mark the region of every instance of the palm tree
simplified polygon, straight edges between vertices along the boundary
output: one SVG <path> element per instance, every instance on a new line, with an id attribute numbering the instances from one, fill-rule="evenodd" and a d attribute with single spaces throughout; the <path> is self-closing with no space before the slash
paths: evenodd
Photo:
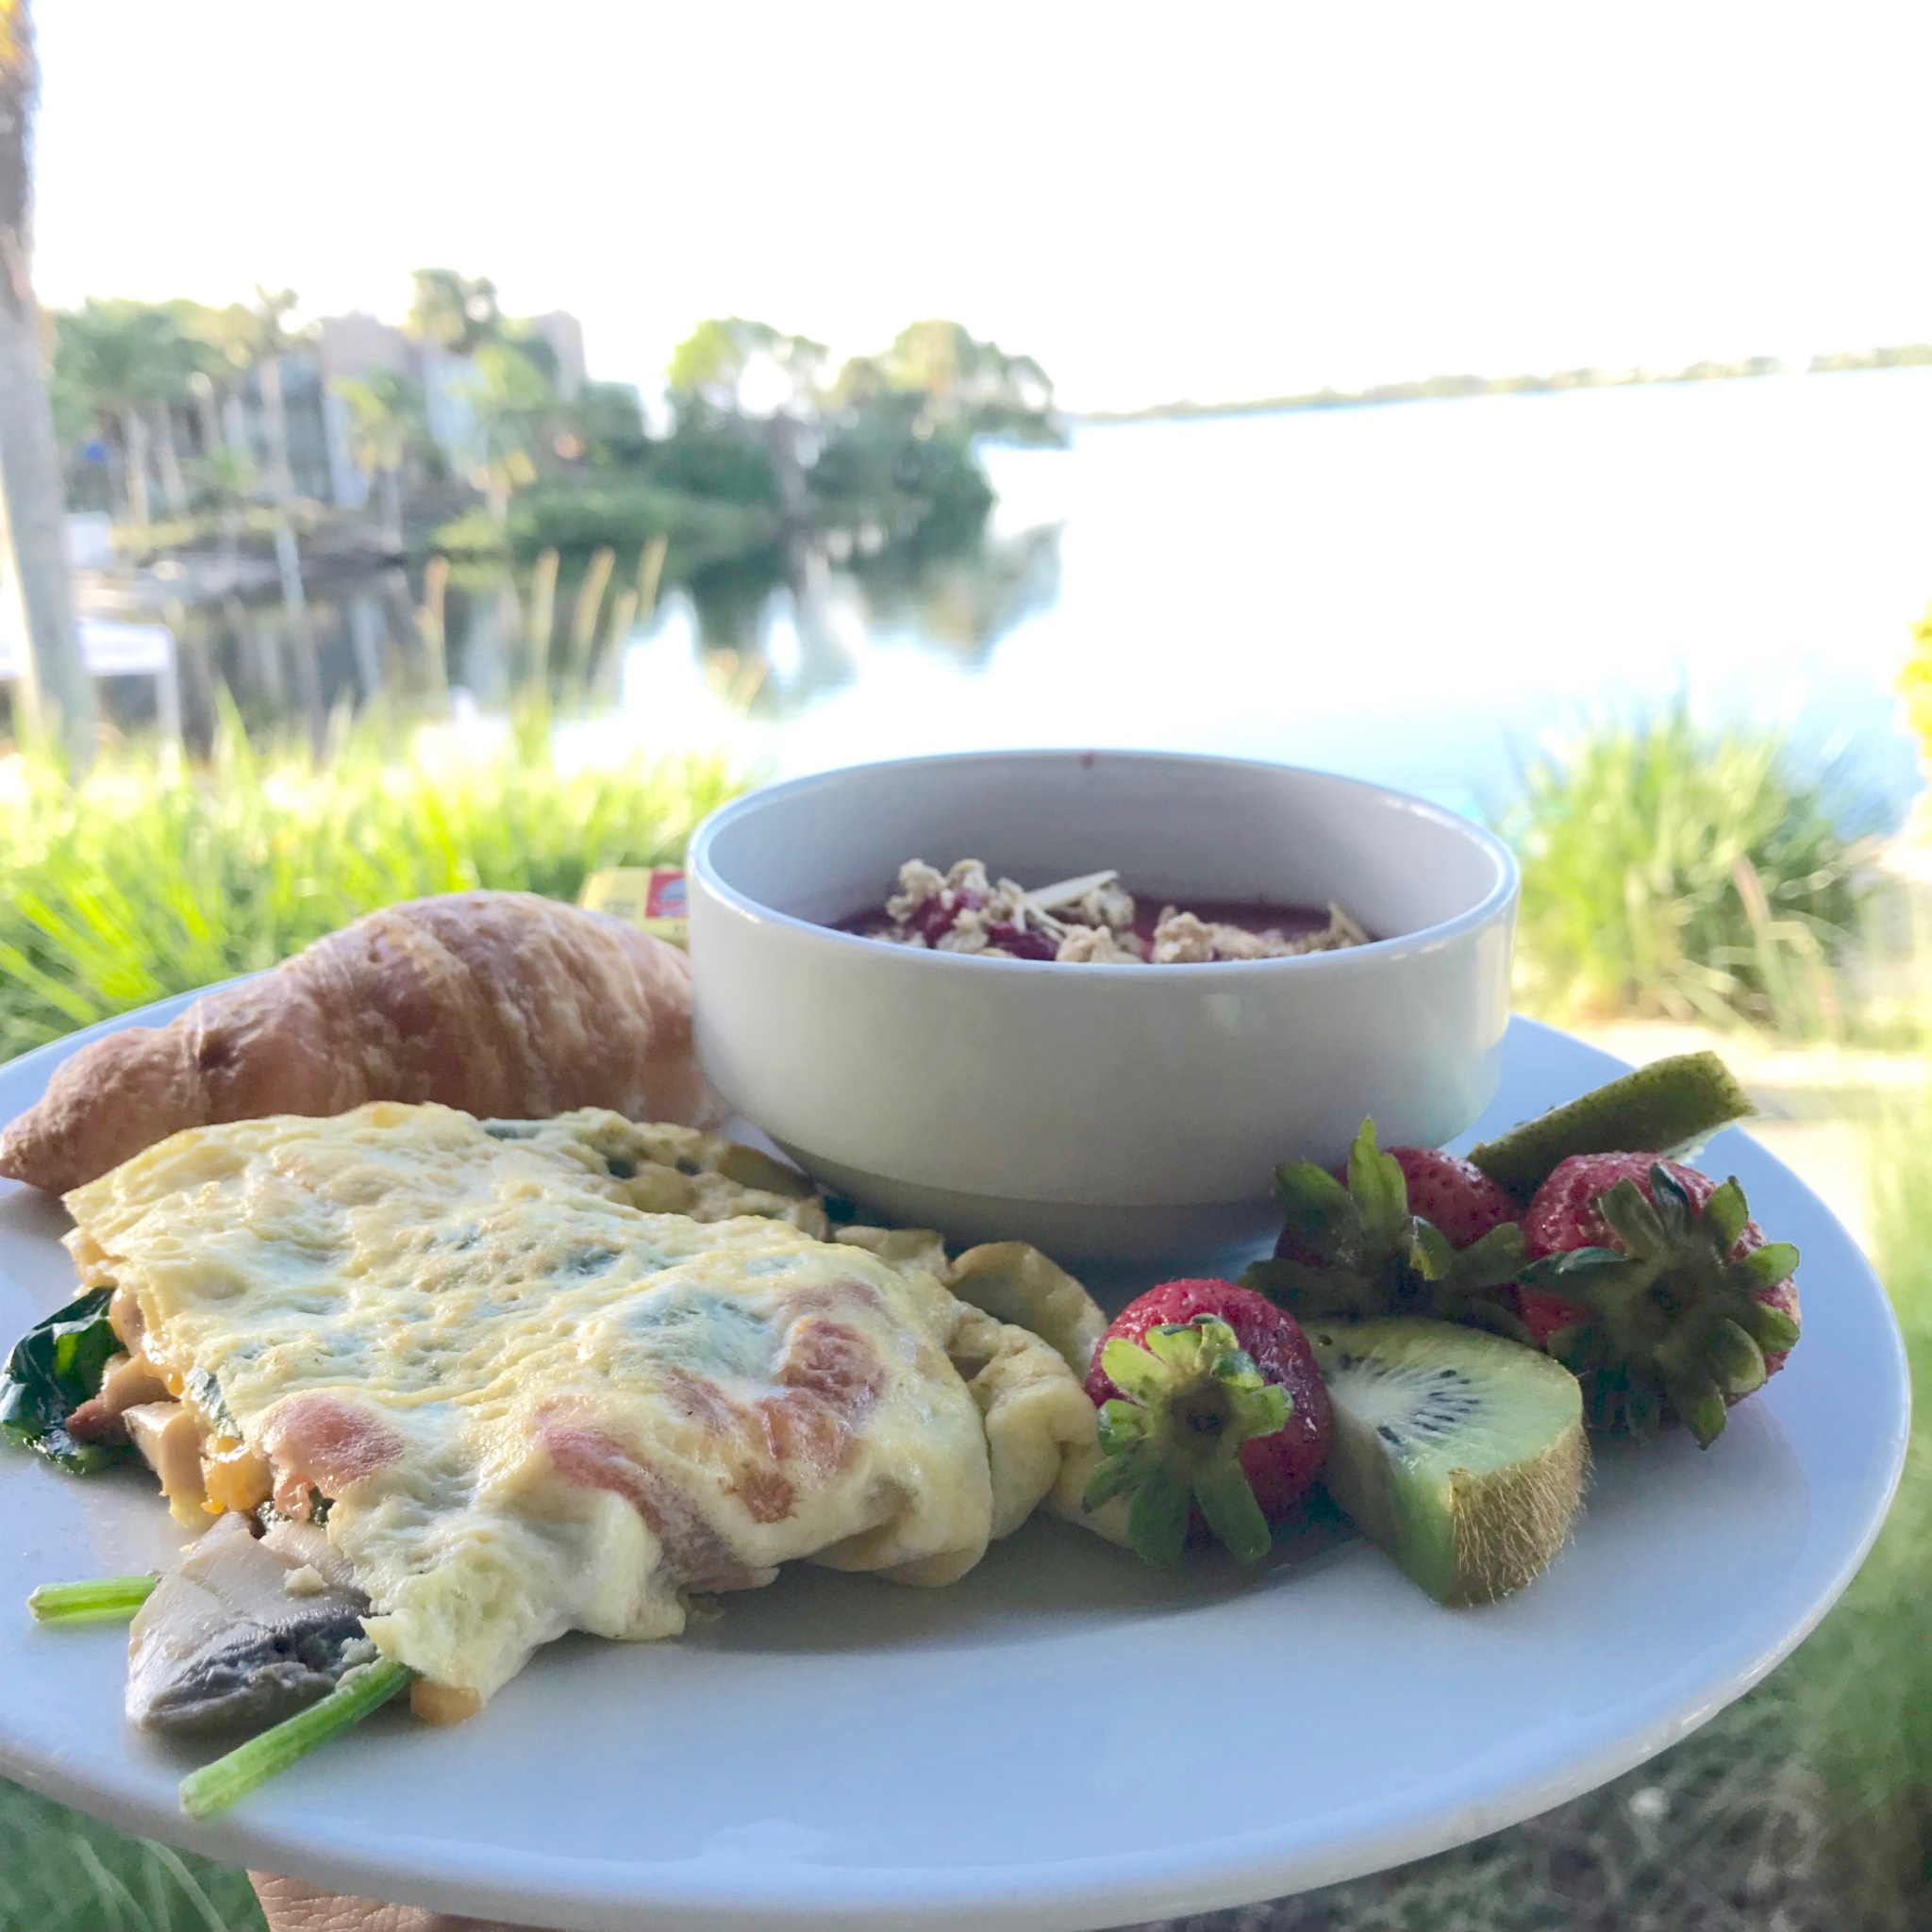
<path id="1" fill-rule="evenodd" d="M 470 467 L 470 480 L 484 492 L 487 513 L 500 523 L 507 515 L 510 493 L 535 477 L 531 445 L 538 420 L 554 399 L 554 365 L 544 365 L 547 343 L 516 339 L 502 314 L 493 281 L 447 269 L 432 268 L 412 271 L 413 298 L 402 327 L 425 347 L 426 379 L 437 384 L 448 371 L 436 367 L 445 358 L 470 366 L 458 388 L 475 413 L 478 445 Z"/>
<path id="2" fill-rule="evenodd" d="M 827 347 L 801 335 L 786 335 L 766 323 L 733 317 L 703 321 L 674 352 L 666 375 L 675 403 L 687 409 L 694 405 L 716 413 L 762 420 L 776 414 L 810 415 L 819 406 Z"/>
<path id="3" fill-rule="evenodd" d="M 163 493 L 172 515 L 180 518 L 190 513 L 189 496 L 175 429 L 175 408 L 190 401 L 192 378 L 198 373 L 197 346 L 182 337 L 171 315 L 163 308 L 169 330 L 155 366 L 155 391 L 151 407 L 156 429 L 156 455 Z"/>
<path id="4" fill-rule="evenodd" d="M 152 415 L 185 395 L 192 354 L 167 310 L 134 302 L 88 299 L 80 310 L 60 315 L 57 324 L 57 355 L 63 373 L 88 399 L 91 407 L 117 434 L 123 461 L 123 500 L 127 520 L 142 527 L 152 521 L 148 479 Z M 186 510 L 186 499 L 177 459 L 163 465 L 164 485 L 174 507 Z M 165 445 L 173 457 L 172 425 Z"/>
<path id="5" fill-rule="evenodd" d="M 382 499 L 385 540 L 391 556 L 399 555 L 403 549 L 401 475 L 404 466 L 427 437 L 425 405 L 420 386 L 395 372 L 376 366 L 360 380 L 341 379 L 333 386 L 349 409 L 350 455 L 360 469 L 377 481 Z"/>
<path id="6" fill-rule="evenodd" d="M 268 483 L 271 495 L 282 505 L 293 494 L 293 482 L 288 456 L 287 418 L 281 377 L 281 357 L 295 341 L 284 325 L 284 319 L 299 300 L 291 289 L 272 292 L 258 285 L 253 313 L 256 328 L 251 358 L 257 371 L 268 447 Z"/>
<path id="7" fill-rule="evenodd" d="M 256 494 L 258 478 L 251 458 L 230 446 L 215 446 L 195 467 L 203 494 L 217 511 L 224 589 L 231 592 L 236 587 L 239 572 L 240 538 L 243 509 Z"/>
<path id="8" fill-rule="evenodd" d="M 20 615 L 25 648 L 14 690 L 23 724 L 58 738 L 75 771 L 84 769 L 92 750 L 94 714 L 92 689 L 81 659 L 73 618 L 62 520 L 64 491 L 42 354 L 40 316 L 31 287 L 31 119 L 38 81 L 27 0 L 0 0 L 0 588 Z"/>
<path id="9" fill-rule="evenodd" d="M 152 453 L 171 513 L 185 517 L 191 506 L 175 430 L 174 408 L 187 402 L 210 351 L 184 332 L 175 304 L 154 306 L 125 300 L 100 301 L 90 297 L 81 309 L 57 318 L 57 371 L 66 387 L 86 399 L 91 413 L 104 421 L 110 440 L 117 440 L 123 459 L 123 503 L 127 520 L 142 525 L 150 521 L 149 458 Z"/>
<path id="10" fill-rule="evenodd" d="M 764 322 L 733 317 L 705 321 L 675 350 L 666 373 L 670 394 L 680 420 L 733 419 L 762 441 L 770 452 L 784 520 L 795 530 L 808 521 L 805 436 L 823 409 L 827 346 L 801 335 L 787 335 Z"/>
<path id="11" fill-rule="evenodd" d="M 1033 441 L 1054 440 L 1053 384 L 1032 357 L 1008 355 L 993 342 L 980 341 L 957 323 L 932 318 L 907 325 L 882 356 L 866 360 L 884 387 L 905 393 L 923 393 L 926 399 L 922 416 L 929 427 L 954 427 L 971 434 L 1004 433 Z"/>
<path id="12" fill-rule="evenodd" d="M 239 302 L 217 309 L 179 297 L 167 305 L 196 364 L 190 382 L 201 415 L 202 456 L 210 457 L 225 441 L 239 459 L 255 460 L 240 414 L 241 390 L 252 362 L 259 332 L 256 316 Z"/>
<path id="13" fill-rule="evenodd" d="M 483 457 L 476 481 L 484 491 L 488 513 L 500 524 L 507 517 L 511 491 L 534 480 L 536 471 L 531 450 L 542 413 L 554 399 L 553 390 L 542 370 L 513 342 L 492 341 L 480 345 L 473 358 L 476 375 L 467 388 L 481 431 Z"/>
<path id="14" fill-rule="evenodd" d="M 448 269 L 420 269 L 412 272 L 413 295 L 404 325 L 406 332 L 424 342 L 434 343 L 454 356 L 468 357 L 499 337 L 503 324 L 495 286 L 488 277 L 468 277 Z"/>
<path id="15" fill-rule="evenodd" d="M 258 386 L 267 449 L 266 490 L 275 510 L 274 547 L 295 667 L 296 684 L 313 748 L 320 751 L 325 726 L 315 644 L 290 507 L 294 491 L 288 451 L 287 419 L 281 377 L 281 357 L 296 341 L 284 323 L 298 299 L 292 289 L 271 292 L 258 284 L 254 308 L 236 314 L 223 313 L 222 324 L 231 362 L 239 358 L 253 365 Z"/>

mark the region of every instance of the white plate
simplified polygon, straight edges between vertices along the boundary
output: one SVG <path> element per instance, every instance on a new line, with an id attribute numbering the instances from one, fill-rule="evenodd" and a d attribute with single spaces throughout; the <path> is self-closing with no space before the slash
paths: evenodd
<path id="1" fill-rule="evenodd" d="M 1802 1246 L 1806 1335 L 1791 1365 L 1701 1455 L 1686 1437 L 1603 1453 L 1589 1513 L 1573 1546 L 1537 1586 L 1497 1607 L 1448 1612 L 1421 1596 L 1379 1553 L 1334 1527 L 1308 1530 L 1252 1582 L 1205 1557 L 1173 1580 L 1058 1523 L 1035 1522 L 952 1590 L 926 1592 L 804 1569 L 742 1597 L 704 1635 L 650 1647 L 570 1639 L 542 1655 L 472 1724 L 438 1732 L 386 1712 L 206 1826 L 180 1818 L 175 1786 L 191 1760 L 124 1728 L 122 1634 L 41 1632 L 24 1609 L 36 1583 L 137 1570 L 164 1560 L 175 1542 L 150 1482 L 130 1473 L 82 1483 L 0 1449 L 0 1770 L 123 1826 L 222 1858 L 408 1902 L 565 1928 L 1093 1927 L 1234 1905 L 1391 1866 L 1493 1830 L 1604 1782 L 1684 1735 L 1771 1670 L 1840 1593 L 1875 1535 L 1902 1466 L 1909 1403 L 1902 1345 L 1880 1288 L 1846 1233 L 1787 1169 L 1733 1132 L 1708 1157 L 1740 1175 L 1764 1224 Z M 0 1182 L 0 1335 L 9 1339 L 72 1291 L 58 1208 Z M 1491 1128 L 1571 1096 L 1618 1070 L 1607 1056 L 1519 1021 Z M 0 1120 L 34 1100 L 69 1041 L 0 1069 Z"/>

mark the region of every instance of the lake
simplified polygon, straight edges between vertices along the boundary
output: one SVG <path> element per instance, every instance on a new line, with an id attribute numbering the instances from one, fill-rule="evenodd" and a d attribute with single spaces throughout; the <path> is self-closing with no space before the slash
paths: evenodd
<path id="1" fill-rule="evenodd" d="M 1932 592 L 1932 367 L 1078 427 L 1064 451 L 990 447 L 985 459 L 1000 494 L 985 567 L 897 597 L 836 570 L 768 599 L 729 678 L 699 645 L 693 607 L 675 594 L 625 655 L 622 718 L 592 730 L 667 743 L 741 733 L 770 769 L 790 774 L 877 757 L 983 747 L 1070 745 L 1207 751 L 1305 762 L 1420 791 L 1471 809 L 1505 802 L 1525 759 L 1598 712 L 1685 698 L 1703 718 L 1744 718 L 1786 729 L 1800 759 L 1831 768 L 1861 818 L 1894 823 L 1918 785 L 1913 748 L 1899 729 L 1890 686 Z"/>

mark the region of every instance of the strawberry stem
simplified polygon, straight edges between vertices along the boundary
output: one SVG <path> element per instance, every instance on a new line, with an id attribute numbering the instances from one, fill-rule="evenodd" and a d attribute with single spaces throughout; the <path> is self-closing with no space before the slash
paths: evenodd
<path id="1" fill-rule="evenodd" d="M 1429 1221 L 1412 1211 L 1403 1168 L 1380 1148 L 1373 1120 L 1365 1120 L 1349 1151 L 1345 1184 L 1311 1160 L 1285 1163 L 1276 1169 L 1275 1187 L 1293 1254 L 1256 1262 L 1241 1275 L 1241 1285 L 1257 1291 L 1298 1318 L 1359 1320 L 1387 1315 L 1408 1315 L 1476 1324 L 1522 1341 L 1529 1339 L 1503 1292 L 1521 1272 L 1524 1257 L 1522 1231 L 1515 1221 L 1501 1223 L 1460 1252 Z"/>
<path id="2" fill-rule="evenodd" d="M 1554 1292 L 1584 1311 L 1584 1320 L 1552 1337 L 1554 1352 L 1584 1380 L 1591 1422 L 1640 1437 L 1654 1435 L 1672 1411 L 1684 1421 L 1701 1446 L 1708 1446 L 1724 1428 L 1726 1405 L 1762 1386 L 1767 1374 L 1766 1354 L 1786 1352 L 1798 1341 L 1798 1324 L 1755 1297 L 1793 1274 L 1800 1257 L 1790 1243 L 1768 1243 L 1742 1257 L 1733 1253 L 1749 1217 L 1744 1194 L 1734 1178 L 1714 1191 L 1700 1211 L 1680 1181 L 1659 1161 L 1649 1169 L 1650 1199 L 1633 1179 L 1624 1178 L 1596 1198 L 1596 1207 L 1619 1245 L 1571 1250 L 1536 1260 L 1522 1272 L 1523 1286 Z"/>
<path id="3" fill-rule="evenodd" d="M 1207 1314 L 1150 1329 L 1141 1345 L 1116 1336 L 1104 1346 L 1100 1367 L 1122 1393 L 1102 1405 L 1099 1428 L 1103 1459 L 1090 1480 L 1082 1503 L 1090 1510 L 1121 1494 L 1130 1495 L 1127 1530 L 1134 1548 L 1148 1563 L 1166 1568 L 1179 1563 L 1193 1512 L 1240 1560 L 1257 1562 L 1271 1547 L 1269 1526 L 1238 1458 L 1243 1443 L 1280 1432 L 1293 1407 L 1286 1390 L 1266 1381 L 1225 1321 Z"/>

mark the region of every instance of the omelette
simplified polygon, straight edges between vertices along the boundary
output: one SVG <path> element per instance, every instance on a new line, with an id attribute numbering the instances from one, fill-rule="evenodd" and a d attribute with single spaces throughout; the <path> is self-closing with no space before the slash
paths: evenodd
<path id="1" fill-rule="evenodd" d="M 126 1353 L 107 1365 L 96 1404 L 147 1455 L 183 1523 L 258 1518 L 270 1546 L 307 1554 L 293 1582 L 414 1674 L 418 1712 L 451 1719 L 476 1709 L 544 1643 L 572 1629 L 626 1641 L 675 1637 L 707 1595 L 761 1586 L 795 1558 L 924 1586 L 955 1580 L 1044 1502 L 1073 1516 L 1095 1452 L 1096 1418 L 1079 1380 L 1106 1319 L 1078 1285 L 1033 1251 L 1004 1244 L 949 1261 L 933 1235 L 832 1226 L 801 1178 L 760 1154 L 686 1128 L 641 1125 L 594 1108 L 542 1122 L 482 1122 L 442 1107 L 377 1103 L 334 1118 L 274 1117 L 182 1131 L 69 1195 L 70 1248 L 86 1287 L 112 1291 L 108 1316 Z M 225 1521 L 223 1540 L 249 1557 L 262 1546 Z"/>

